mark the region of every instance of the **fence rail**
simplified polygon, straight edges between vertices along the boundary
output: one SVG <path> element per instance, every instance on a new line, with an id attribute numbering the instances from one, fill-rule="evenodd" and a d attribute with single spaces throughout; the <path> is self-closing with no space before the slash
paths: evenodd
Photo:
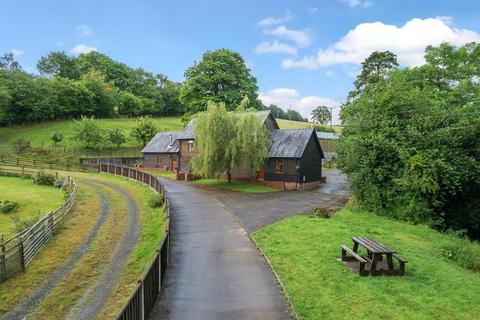
<path id="1" fill-rule="evenodd" d="M 0 155 L 0 165 L 20 167 L 34 168 L 43 169 L 58 170 L 73 171 L 79 171 L 83 172 L 88 171 L 92 171 L 91 167 L 70 161 L 53 161 L 32 159 L 28 158 L 11 156 L 5 155 Z"/>
<path id="2" fill-rule="evenodd" d="M 126 167 L 109 164 L 100 164 L 100 171 L 120 176 L 139 181 L 153 189 L 158 195 L 163 195 L 167 219 L 167 227 L 166 232 L 155 254 L 148 267 L 139 280 L 135 289 L 130 296 L 118 315 L 117 319 L 124 320 L 141 320 L 148 319 L 151 312 L 161 290 L 170 255 L 170 206 L 166 190 L 158 178 L 149 174 L 133 168 Z"/>
<path id="3" fill-rule="evenodd" d="M 77 191 L 75 182 L 69 175 L 67 180 L 70 193 L 66 201 L 61 206 L 47 214 L 33 225 L 5 241 L 0 243 L 0 282 L 4 281 L 19 272 L 23 271 L 34 258 L 45 244 L 53 235 L 58 226 L 75 202 Z M 24 170 L 16 170 L 11 168 L 5 169 L 0 167 L 0 171 L 5 171 L 11 173 L 20 173 L 25 174 Z M 34 171 L 28 172 L 33 173 Z"/>

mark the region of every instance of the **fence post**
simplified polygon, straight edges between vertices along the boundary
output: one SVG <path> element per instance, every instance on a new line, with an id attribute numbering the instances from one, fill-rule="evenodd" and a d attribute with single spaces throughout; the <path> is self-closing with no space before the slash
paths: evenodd
<path id="1" fill-rule="evenodd" d="M 19 242 L 19 249 L 20 263 L 22 270 L 25 270 L 25 260 L 24 251 L 23 236 L 21 236 Z"/>
<path id="2" fill-rule="evenodd" d="M 2 275 L 3 273 L 2 280 L 6 280 L 7 278 L 6 262 L 5 255 L 5 246 L 3 243 L 0 246 L 0 263 L 2 270 Z M 2 238 L 2 242 L 3 242 L 3 236 Z"/>
<path id="3" fill-rule="evenodd" d="M 140 302 L 141 308 L 141 317 L 140 319 L 144 320 L 145 318 L 145 300 L 144 285 L 143 280 L 139 280 L 141 286 L 140 291 L 140 296 L 141 304 Z"/>
<path id="4" fill-rule="evenodd" d="M 54 231 L 54 226 L 53 215 L 51 211 L 49 214 L 48 222 L 51 230 L 52 235 Z"/>

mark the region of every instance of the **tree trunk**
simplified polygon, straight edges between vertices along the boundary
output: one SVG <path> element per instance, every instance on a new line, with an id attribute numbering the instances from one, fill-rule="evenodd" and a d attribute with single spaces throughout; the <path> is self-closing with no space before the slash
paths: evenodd
<path id="1" fill-rule="evenodd" d="M 227 177 L 228 183 L 231 183 L 231 173 L 229 170 L 227 173 Z"/>

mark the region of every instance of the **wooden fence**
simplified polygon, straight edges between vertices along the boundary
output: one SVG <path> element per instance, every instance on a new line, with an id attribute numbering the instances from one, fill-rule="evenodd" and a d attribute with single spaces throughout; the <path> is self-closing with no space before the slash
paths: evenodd
<path id="1" fill-rule="evenodd" d="M 0 244 L 0 282 L 5 280 L 17 273 L 25 270 L 28 265 L 52 236 L 60 223 L 73 205 L 76 199 L 77 191 L 75 182 L 72 178 L 68 177 L 68 186 L 71 191 L 67 199 L 60 207 L 55 210 L 50 212 L 33 225 L 25 230 L 5 241 Z M 19 172 L 12 169 L 8 169 L 8 173 Z M 25 174 L 24 170 L 21 171 Z"/>
<path id="2" fill-rule="evenodd" d="M 92 170 L 92 168 L 69 160 L 63 161 L 58 161 L 42 160 L 19 157 L 4 155 L 0 155 L 0 165 L 9 166 L 30 168 L 43 169 L 57 170 L 72 171 L 78 171 L 82 172 L 89 171 L 99 171 L 97 170 Z"/>
<path id="3" fill-rule="evenodd" d="M 154 257 L 151 261 L 146 270 L 138 281 L 137 285 L 118 315 L 117 319 L 124 320 L 143 320 L 148 318 L 154 306 L 162 287 L 164 277 L 168 264 L 170 253 L 170 206 L 166 190 L 157 177 L 133 168 L 126 167 L 108 164 L 100 164 L 100 171 L 125 177 L 142 182 L 150 187 L 159 195 L 163 195 L 167 219 L 167 227 L 166 232 Z"/>

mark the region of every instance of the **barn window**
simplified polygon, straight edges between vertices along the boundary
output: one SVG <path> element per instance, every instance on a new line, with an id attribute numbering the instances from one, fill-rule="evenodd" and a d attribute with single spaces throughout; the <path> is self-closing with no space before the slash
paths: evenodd
<path id="1" fill-rule="evenodd" d="M 193 140 L 189 140 L 188 143 L 188 151 L 191 152 L 193 151 Z"/>
<path id="2" fill-rule="evenodd" d="M 276 172 L 278 174 L 283 174 L 284 172 L 284 161 L 282 160 L 275 160 Z"/>

